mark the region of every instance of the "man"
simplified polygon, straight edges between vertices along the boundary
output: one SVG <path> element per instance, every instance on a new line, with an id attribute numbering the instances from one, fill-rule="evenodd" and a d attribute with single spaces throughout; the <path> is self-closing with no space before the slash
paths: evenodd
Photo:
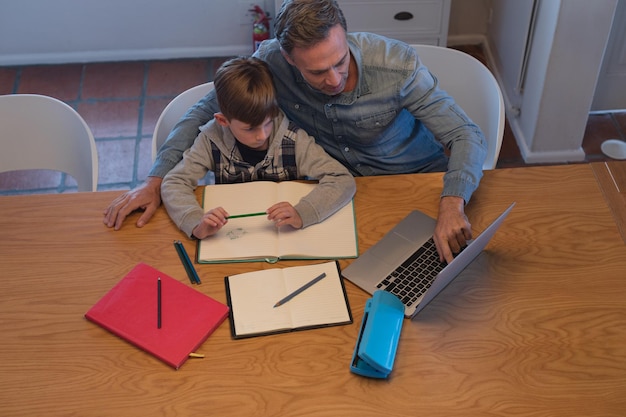
<path id="1" fill-rule="evenodd" d="M 373 175 L 420 172 L 446 171 L 434 238 L 441 259 L 449 262 L 471 236 L 471 226 L 464 212 L 464 207 L 479 184 L 486 148 L 484 135 L 446 93 L 438 88 L 437 81 L 420 62 L 413 48 L 401 42 L 368 33 L 348 33 L 344 15 L 334 0 L 289 0 L 284 2 L 276 18 L 275 27 L 276 39 L 264 42 L 254 55 L 268 62 L 273 74 L 280 106 L 287 116 L 316 139 L 328 153 L 347 167 L 353 175 Z M 160 187 L 163 176 L 180 161 L 183 152 L 190 147 L 198 133 L 198 128 L 219 112 L 214 93 L 210 93 L 190 110 L 176 126 L 163 146 L 145 184 L 116 198 L 105 212 L 104 223 L 111 227 L 120 228 L 124 219 L 135 209 L 145 210 L 137 222 L 139 228 L 148 221 L 160 204 Z M 444 151 L 444 146 L 450 150 L 449 160 Z"/>

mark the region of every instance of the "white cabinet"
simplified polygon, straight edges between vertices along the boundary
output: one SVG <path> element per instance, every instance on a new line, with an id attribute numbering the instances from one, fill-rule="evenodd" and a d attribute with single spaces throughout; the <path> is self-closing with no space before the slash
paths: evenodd
<path id="1" fill-rule="evenodd" d="M 416 43 L 446 46 L 447 42 L 448 26 L 450 11 L 450 0 L 338 0 L 338 3 L 343 11 L 347 22 L 348 31 L 352 32 L 363 31 L 375 33 L 407 42 L 412 44 Z M 280 8 L 283 0 L 275 0 L 276 13 Z"/>
<path id="2" fill-rule="evenodd" d="M 553 1 L 525 0 L 527 13 L 521 13 L 523 6 L 521 0 L 499 0 L 494 3 L 491 25 L 488 35 L 489 56 L 493 57 L 494 72 L 503 92 L 509 126 L 515 137 L 525 163 L 563 163 L 585 160 L 585 154 L 582 144 L 598 76 L 601 68 L 606 46 L 618 0 L 570 1 Z M 527 26 L 525 31 L 521 23 L 525 14 Z M 518 36 L 510 32 L 515 29 Z"/>

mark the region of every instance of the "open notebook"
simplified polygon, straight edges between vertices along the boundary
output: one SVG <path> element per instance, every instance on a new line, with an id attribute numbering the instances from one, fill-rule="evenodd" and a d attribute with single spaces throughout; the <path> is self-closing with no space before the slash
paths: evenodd
<path id="1" fill-rule="evenodd" d="M 346 324 L 352 323 L 352 316 L 337 261 L 332 261 L 319 264 L 262 270 L 225 277 L 227 300 L 230 310 L 231 330 L 233 338 L 242 338 Z M 276 303 L 305 286 L 321 274 L 326 275 L 279 307 Z"/>
<path id="2" fill-rule="evenodd" d="M 298 230 L 288 227 L 276 228 L 273 222 L 267 220 L 267 215 L 233 218 L 216 234 L 199 241 L 197 259 L 198 263 L 215 263 L 265 261 L 273 263 L 280 259 L 330 259 L 353 258 L 358 255 L 357 235 L 353 204 L 352 199 L 348 204 L 320 223 Z M 241 214 L 264 212 L 268 207 L 280 201 L 288 201 L 294 205 L 315 187 L 315 183 L 292 181 L 277 182 L 261 181 L 243 183 L 211 185 L 205 187 L 202 204 L 205 210 L 220 206 L 224 207 L 232 217 Z"/>

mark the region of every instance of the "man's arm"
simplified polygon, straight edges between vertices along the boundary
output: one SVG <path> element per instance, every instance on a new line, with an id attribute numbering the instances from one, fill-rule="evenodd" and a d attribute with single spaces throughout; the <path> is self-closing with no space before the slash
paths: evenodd
<path id="1" fill-rule="evenodd" d="M 162 178 L 182 159 L 182 155 L 186 150 L 190 148 L 198 134 L 201 126 L 212 120 L 215 113 L 219 111 L 214 90 L 212 90 L 196 104 L 190 108 L 180 121 L 176 124 L 159 150 L 155 161 L 148 175 Z"/>
<path id="2" fill-rule="evenodd" d="M 444 177 L 442 196 L 457 196 L 468 202 L 479 184 L 482 174 L 482 168 L 487 152 L 487 144 L 484 135 L 480 129 L 466 114 L 448 93 L 440 88 L 435 74 L 431 74 L 419 59 L 412 47 L 408 47 L 407 58 L 411 64 L 406 64 L 410 67 L 414 65 L 414 69 L 406 79 L 401 91 L 403 105 L 413 116 L 427 127 L 444 147 L 450 150 L 448 169 Z"/>
<path id="3" fill-rule="evenodd" d="M 432 75 L 415 54 L 411 47 L 407 52 L 408 60 L 414 60 L 414 69 L 403 87 L 404 106 L 435 135 L 436 139 L 451 151 L 447 170 L 443 178 L 443 186 L 434 238 L 441 261 L 450 262 L 453 258 L 472 236 L 470 224 L 464 212 L 464 207 L 478 186 L 482 175 L 482 167 L 486 156 L 487 148 L 486 140 L 481 130 L 465 113 L 446 92 L 439 88 L 436 74 Z"/>
<path id="4" fill-rule="evenodd" d="M 127 216 L 137 210 L 144 211 L 136 223 L 136 227 L 143 227 L 151 218 L 161 203 L 160 191 L 162 179 L 182 158 L 183 152 L 192 146 L 200 127 L 208 122 L 219 109 L 215 97 L 216 92 L 212 91 L 191 108 L 176 125 L 161 148 L 145 182 L 138 187 L 125 193 L 113 200 L 111 204 L 105 209 L 103 223 L 108 227 L 114 227 L 115 230 L 119 230 Z"/>

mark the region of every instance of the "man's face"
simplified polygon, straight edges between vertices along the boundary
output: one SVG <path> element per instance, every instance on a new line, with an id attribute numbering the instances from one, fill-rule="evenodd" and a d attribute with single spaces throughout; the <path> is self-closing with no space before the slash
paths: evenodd
<path id="1" fill-rule="evenodd" d="M 327 38 L 315 45 L 309 48 L 294 48 L 289 55 L 283 52 L 283 55 L 287 61 L 298 69 L 307 83 L 313 88 L 325 94 L 332 96 L 339 94 L 344 91 L 348 79 L 350 63 L 350 54 L 345 31 L 340 25 L 337 25 L 330 30 Z"/>

